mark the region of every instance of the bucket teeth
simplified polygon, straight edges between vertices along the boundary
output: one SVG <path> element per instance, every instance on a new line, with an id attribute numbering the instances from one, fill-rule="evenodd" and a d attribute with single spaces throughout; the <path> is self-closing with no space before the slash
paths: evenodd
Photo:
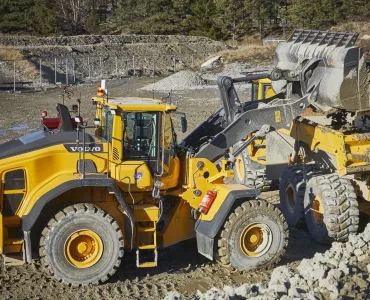
<path id="1" fill-rule="evenodd" d="M 366 66 L 361 48 L 354 45 L 359 34 L 347 32 L 336 32 L 311 30 L 295 30 L 288 40 L 279 44 L 276 50 L 277 68 L 291 71 L 295 74 L 299 74 L 299 86 L 295 85 L 292 92 L 301 97 L 313 91 L 315 87 L 319 87 L 318 92 L 311 103 L 314 106 L 322 110 L 327 111 L 333 108 L 344 109 L 350 111 L 365 110 L 370 109 L 369 93 L 360 92 L 367 89 L 369 84 L 367 77 Z M 278 82 L 272 83 L 276 92 L 282 91 L 287 83 L 283 84 Z"/>

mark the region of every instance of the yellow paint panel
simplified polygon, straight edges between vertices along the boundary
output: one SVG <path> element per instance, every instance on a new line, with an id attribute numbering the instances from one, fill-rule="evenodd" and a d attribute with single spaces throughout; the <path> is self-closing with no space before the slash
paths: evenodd
<path id="1" fill-rule="evenodd" d="M 147 204 L 144 204 L 140 205 L 135 205 L 134 209 L 134 213 L 135 221 L 136 222 L 157 221 L 159 216 L 159 208 L 156 206 Z"/>
<path id="2" fill-rule="evenodd" d="M 278 109 L 276 112 L 275 110 L 275 121 L 278 123 L 282 122 L 281 121 L 281 113 Z"/>
<path id="3" fill-rule="evenodd" d="M 175 212 L 166 230 L 161 237 L 162 237 L 162 245 L 160 246 L 166 247 L 188 239 L 195 237 L 195 232 L 194 230 L 195 222 L 190 216 L 190 210 L 191 208 L 187 202 L 179 200 L 181 201 L 177 207 Z"/>
<path id="4" fill-rule="evenodd" d="M 101 105 L 109 106 L 112 109 L 120 109 L 124 111 L 173 111 L 177 109 L 177 106 L 170 104 L 165 103 L 158 99 L 147 98 L 133 97 L 129 97 L 111 98 L 107 101 L 104 97 L 96 97 L 91 99 Z"/>
<path id="5" fill-rule="evenodd" d="M 115 165 L 112 169 L 112 176 L 118 181 L 122 182 L 121 185 L 124 191 L 128 191 L 129 183 L 132 191 L 146 190 L 152 190 L 154 183 L 153 177 L 149 168 L 147 164 L 143 161 L 125 161 Z"/>

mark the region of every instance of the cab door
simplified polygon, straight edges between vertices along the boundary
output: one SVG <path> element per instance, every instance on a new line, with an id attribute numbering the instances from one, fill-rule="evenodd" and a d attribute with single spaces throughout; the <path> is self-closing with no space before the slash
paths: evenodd
<path id="1" fill-rule="evenodd" d="M 160 174 L 159 179 L 162 184 L 162 189 L 169 189 L 177 186 L 178 184 L 180 173 L 180 161 L 176 154 L 176 136 L 173 125 L 170 111 L 162 114 L 161 120 L 160 143 L 160 149 L 159 166 Z"/>
<path id="2" fill-rule="evenodd" d="M 115 178 L 128 186 L 131 190 L 141 190 L 148 191 L 154 189 L 154 177 L 160 172 L 159 167 L 159 138 L 160 122 L 161 112 L 121 111 L 121 138 L 120 142 L 121 156 L 119 164 L 116 164 Z M 118 150 L 114 145 L 118 145 L 118 140 L 116 144 L 113 137 L 113 156 Z M 118 136 L 117 124 L 115 121 L 114 136 Z M 116 158 L 120 155 L 117 153 Z"/>

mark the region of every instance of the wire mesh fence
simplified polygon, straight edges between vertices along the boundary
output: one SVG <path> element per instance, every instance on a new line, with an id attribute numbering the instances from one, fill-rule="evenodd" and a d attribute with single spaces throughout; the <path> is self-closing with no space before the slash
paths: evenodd
<path id="1" fill-rule="evenodd" d="M 39 58 L 30 58 L 27 60 L 7 60 L 0 61 L 0 91 L 14 92 L 37 88 L 45 88 L 52 85 L 69 85 L 78 83 L 91 82 L 99 80 L 103 78 L 115 78 L 135 76 L 155 76 L 173 73 L 185 68 L 190 68 L 194 67 L 194 55 L 168 55 L 150 56 L 134 55 L 125 57 L 119 56 L 110 56 L 106 57 L 100 56 L 51 57 Z"/>

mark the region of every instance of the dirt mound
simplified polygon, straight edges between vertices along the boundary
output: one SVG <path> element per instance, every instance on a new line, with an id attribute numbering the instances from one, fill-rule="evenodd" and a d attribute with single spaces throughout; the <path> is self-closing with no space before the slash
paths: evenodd
<path id="1" fill-rule="evenodd" d="M 370 225 L 368 225 L 363 233 L 356 235 L 351 235 L 348 242 L 344 243 L 333 243 L 331 248 L 322 254 L 318 253 L 311 259 L 303 259 L 295 270 L 286 266 L 276 267 L 271 275 L 270 281 L 266 284 L 244 284 L 238 287 L 226 286 L 222 289 L 213 288 L 204 293 L 198 292 L 196 298 L 205 300 L 214 299 L 326 299 L 337 299 L 343 297 L 348 297 L 352 299 L 360 298 L 363 295 L 368 295 L 370 291 L 370 278 L 368 273 L 370 272 L 370 252 L 369 248 L 370 242 Z M 167 299 L 176 299 L 173 295 L 179 296 L 173 293 L 168 295 Z"/>
<path id="2" fill-rule="evenodd" d="M 203 78 L 196 73 L 191 71 L 181 71 L 174 74 L 153 84 L 150 84 L 142 88 L 142 90 L 153 91 L 163 91 L 168 92 L 172 90 L 180 90 L 197 89 L 202 88 L 206 85 L 206 81 L 202 79 Z"/>

